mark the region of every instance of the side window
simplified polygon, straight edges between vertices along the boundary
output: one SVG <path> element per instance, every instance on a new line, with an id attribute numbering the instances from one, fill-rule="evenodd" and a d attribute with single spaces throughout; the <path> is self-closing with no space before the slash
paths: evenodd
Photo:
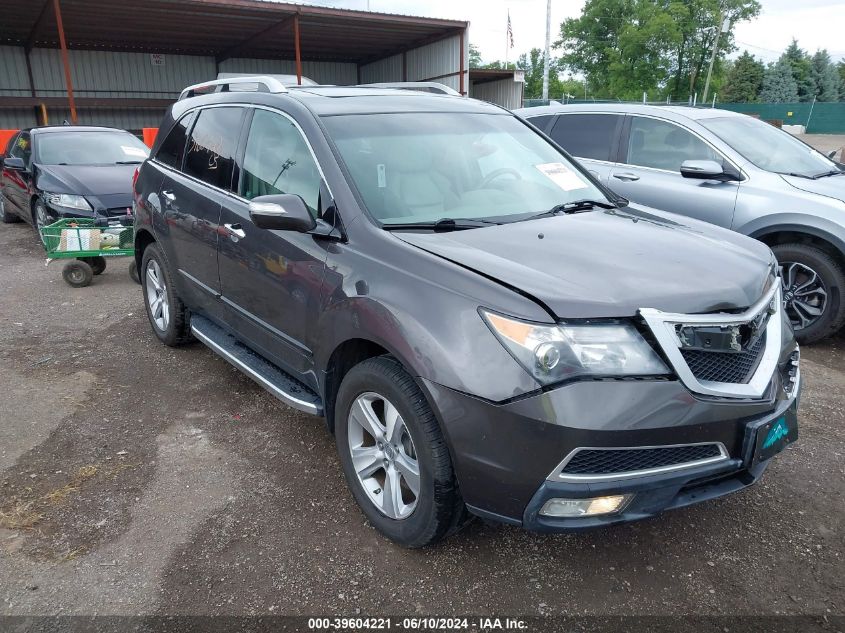
<path id="1" fill-rule="evenodd" d="M 162 143 L 155 157 L 159 162 L 177 169 L 181 169 L 187 138 L 187 129 L 194 114 L 190 113 L 181 118 L 173 127 Z"/>
<path id="2" fill-rule="evenodd" d="M 722 164 L 722 157 L 692 133 L 672 123 L 644 117 L 632 117 L 628 146 L 627 164 L 678 172 L 682 163 L 686 160 L 713 160 Z"/>
<path id="3" fill-rule="evenodd" d="M 231 189 L 233 170 L 244 109 L 239 107 L 220 107 L 201 110 L 193 127 L 187 145 L 184 172 L 209 184 L 224 189 Z"/>
<path id="4" fill-rule="evenodd" d="M 28 132 L 21 132 L 18 136 L 10 153 L 10 156 L 17 157 L 23 159 L 26 168 L 29 169 L 31 162 L 32 154 L 31 137 Z"/>
<path id="5" fill-rule="evenodd" d="M 606 161 L 610 161 L 620 116 L 613 114 L 573 114 L 559 115 L 550 135 L 555 141 L 575 157 Z"/>
<path id="6" fill-rule="evenodd" d="M 542 131 L 545 131 L 548 123 L 555 115 L 540 115 L 528 119 L 529 122 Z"/>
<path id="7" fill-rule="evenodd" d="M 313 215 L 317 215 L 321 178 L 319 170 L 305 141 L 297 127 L 286 117 L 266 110 L 255 109 L 246 145 L 239 194 L 248 199 L 263 195 L 278 194 L 295 194 L 301 197 Z"/>

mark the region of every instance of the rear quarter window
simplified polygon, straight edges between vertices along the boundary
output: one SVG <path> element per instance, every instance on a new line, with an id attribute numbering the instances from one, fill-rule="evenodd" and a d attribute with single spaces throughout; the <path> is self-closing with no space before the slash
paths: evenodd
<path id="1" fill-rule="evenodd" d="M 162 143 L 155 157 L 156 160 L 175 169 L 181 169 L 185 149 L 187 140 L 187 130 L 193 114 L 191 113 L 182 117 L 173 127 Z"/>

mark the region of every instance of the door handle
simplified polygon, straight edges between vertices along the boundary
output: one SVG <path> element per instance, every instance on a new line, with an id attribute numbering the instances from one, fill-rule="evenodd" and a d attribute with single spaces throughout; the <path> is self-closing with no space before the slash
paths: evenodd
<path id="1" fill-rule="evenodd" d="M 640 177 L 635 174 L 627 172 L 622 173 L 614 173 L 613 176 L 615 178 L 624 181 L 637 181 Z"/>
<path id="2" fill-rule="evenodd" d="M 224 224 L 224 228 L 228 231 L 232 240 L 236 242 L 240 239 L 245 238 L 246 234 L 239 223 L 234 224 Z"/>
<path id="3" fill-rule="evenodd" d="M 163 197 L 169 202 L 173 203 L 176 199 L 176 195 L 173 193 L 174 192 L 169 190 L 165 190 L 161 192 Z"/>

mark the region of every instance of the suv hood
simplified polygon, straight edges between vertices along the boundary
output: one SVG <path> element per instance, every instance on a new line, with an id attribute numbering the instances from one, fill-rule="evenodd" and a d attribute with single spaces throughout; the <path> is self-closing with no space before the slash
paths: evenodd
<path id="1" fill-rule="evenodd" d="M 787 183 L 800 190 L 829 197 L 843 201 L 845 201 L 845 174 L 820 178 L 816 180 L 785 175 L 780 175 Z"/>
<path id="2" fill-rule="evenodd" d="M 399 239 L 463 266 L 537 300 L 556 318 L 593 318 L 634 316 L 640 308 L 654 308 L 669 312 L 696 313 L 746 308 L 759 299 L 773 270 L 773 257 L 768 246 L 739 234 L 672 214 L 654 214 L 631 208 L 590 212 L 445 233 L 393 232 Z"/>

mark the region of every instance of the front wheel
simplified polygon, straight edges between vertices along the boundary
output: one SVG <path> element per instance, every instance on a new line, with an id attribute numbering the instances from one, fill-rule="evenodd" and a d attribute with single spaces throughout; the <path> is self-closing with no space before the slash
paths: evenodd
<path id="1" fill-rule="evenodd" d="M 838 331 L 845 323 L 845 302 L 842 295 L 845 290 L 845 273 L 839 263 L 826 252 L 812 244 L 776 244 L 772 249 L 779 262 L 783 287 L 784 305 L 798 341 L 803 344 L 816 342 Z"/>
<path id="2" fill-rule="evenodd" d="M 78 259 L 68 262 L 63 268 L 62 274 L 66 283 L 76 288 L 87 287 L 93 279 L 94 275 L 92 268 L 87 262 Z"/>
<path id="3" fill-rule="evenodd" d="M 43 233 L 43 229 L 53 223 L 53 219 L 51 217 L 49 212 L 44 204 L 40 199 L 35 204 L 34 209 L 35 227 L 39 234 L 39 238 L 42 242 L 42 244 L 47 244 Z"/>
<path id="4" fill-rule="evenodd" d="M 347 483 L 358 504 L 371 523 L 390 540 L 409 548 L 423 547 L 443 538 L 460 526 L 465 516 L 465 507 L 459 492 L 449 453 L 438 424 L 424 396 L 412 378 L 397 361 L 389 357 L 367 359 L 346 373 L 339 390 L 335 410 L 336 442 Z"/>

